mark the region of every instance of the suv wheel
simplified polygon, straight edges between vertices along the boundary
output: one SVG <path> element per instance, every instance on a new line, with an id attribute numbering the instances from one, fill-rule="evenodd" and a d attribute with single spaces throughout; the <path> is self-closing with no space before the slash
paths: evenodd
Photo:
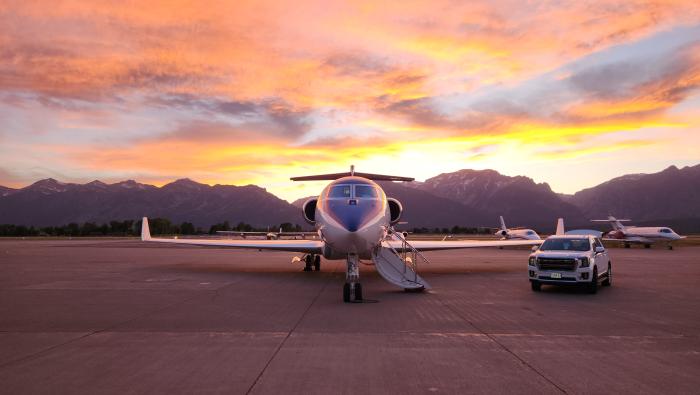
<path id="1" fill-rule="evenodd" d="M 531 281 L 531 287 L 532 291 L 537 292 L 541 291 L 541 283 L 537 281 Z"/>
<path id="2" fill-rule="evenodd" d="M 611 263 L 609 263 L 608 266 L 606 278 L 602 283 L 603 286 L 611 286 L 612 284 L 612 276 L 613 276 Z"/>
<path id="3" fill-rule="evenodd" d="M 596 294 L 598 289 L 598 276 L 597 267 L 594 267 L 592 275 L 591 282 L 589 283 L 587 291 L 591 294 Z"/>

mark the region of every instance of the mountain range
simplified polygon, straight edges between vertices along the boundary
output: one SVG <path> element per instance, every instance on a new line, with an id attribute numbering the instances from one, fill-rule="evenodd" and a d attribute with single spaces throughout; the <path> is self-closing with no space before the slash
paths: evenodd
<path id="1" fill-rule="evenodd" d="M 408 222 L 408 227 L 496 226 L 498 216 L 503 214 L 509 226 L 528 226 L 545 232 L 552 231 L 557 217 L 564 217 L 569 226 L 591 226 L 589 219 L 613 214 L 619 217 L 629 217 L 642 224 L 657 221 L 662 225 L 675 226 L 682 232 L 700 232 L 700 165 L 680 169 L 672 166 L 658 173 L 625 175 L 570 195 L 555 193 L 547 183 L 537 183 L 525 176 L 509 177 L 492 170 L 462 170 L 438 175 L 423 182 L 402 183 L 382 182 L 382 186 L 388 195 L 401 201 L 404 208 L 403 220 Z M 44 179 L 19 190 L 0 186 L 0 223 L 40 226 L 61 225 L 73 222 L 107 222 L 111 220 L 137 219 L 143 216 L 168 218 L 175 223 L 187 221 L 203 228 L 227 220 L 232 223 L 244 222 L 260 227 L 283 223 L 303 224 L 299 208 L 307 198 L 299 199 L 291 204 L 256 186 L 206 185 L 187 179 L 181 179 L 160 187 L 139 183 L 132 180 L 111 184 L 95 181 L 85 184 L 63 183 L 53 179 Z"/>

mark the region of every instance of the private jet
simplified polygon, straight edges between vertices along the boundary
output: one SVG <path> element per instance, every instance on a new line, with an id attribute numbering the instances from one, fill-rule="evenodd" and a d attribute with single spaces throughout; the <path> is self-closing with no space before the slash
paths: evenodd
<path id="1" fill-rule="evenodd" d="M 603 235 L 603 240 L 623 242 L 625 248 L 630 248 L 631 244 L 643 244 L 645 248 L 650 248 L 652 243 L 666 243 L 668 249 L 671 250 L 673 249 L 671 242 L 686 238 L 678 234 L 668 227 L 646 227 L 624 226 L 621 222 L 629 222 L 629 219 L 618 219 L 613 216 L 609 216 L 606 220 L 592 220 L 592 222 L 607 222 L 611 224 L 613 230 Z"/>
<path id="2" fill-rule="evenodd" d="M 503 216 L 499 216 L 500 224 L 500 229 L 493 235 L 500 236 L 502 240 L 511 240 L 515 239 L 524 240 L 541 240 L 540 236 L 532 229 L 518 228 L 507 228 L 504 220 Z"/>
<path id="3" fill-rule="evenodd" d="M 401 232 L 395 231 L 393 226 L 399 222 L 404 208 L 398 200 L 387 197 L 384 191 L 375 181 L 394 181 L 411 182 L 414 178 L 355 172 L 352 165 L 349 172 L 298 177 L 292 177 L 291 181 L 331 181 L 321 192 L 319 196 L 306 201 L 302 208 L 302 216 L 308 223 L 313 225 L 318 235 L 318 240 L 294 240 L 288 239 L 258 240 L 158 238 L 151 237 L 147 217 L 142 218 L 142 241 L 217 247 L 243 248 L 263 250 L 286 251 L 305 254 L 301 260 L 297 255 L 292 261 L 303 261 L 306 265 L 305 270 L 309 272 L 312 267 L 320 271 L 320 258 L 346 261 L 345 283 L 343 287 L 343 301 L 349 303 L 361 303 L 363 299 L 359 267 L 360 261 L 373 263 L 379 274 L 388 282 L 409 291 L 422 291 L 431 287 L 417 272 L 418 259 L 428 262 L 421 252 L 427 251 L 485 247 L 516 246 L 529 246 L 542 244 L 542 240 L 438 241 L 427 241 L 413 240 L 409 243 Z"/>

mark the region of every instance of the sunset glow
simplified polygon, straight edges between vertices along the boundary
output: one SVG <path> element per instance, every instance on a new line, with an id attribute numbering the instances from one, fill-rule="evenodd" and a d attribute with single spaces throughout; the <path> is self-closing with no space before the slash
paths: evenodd
<path id="1" fill-rule="evenodd" d="M 672 164 L 681 166 L 700 162 L 700 5 L 697 1 L 501 2 L 293 2 L 148 2 L 127 7 L 118 2 L 59 1 L 51 3 L 10 1 L 0 7 L 0 185 L 21 187 L 47 176 L 69 182 L 136 180 L 160 185 L 185 176 L 204 183 L 257 184 L 288 200 L 319 192 L 319 183 L 291 183 L 289 176 L 345 171 L 352 163 L 361 171 L 411 176 L 420 179 L 464 168 L 491 168 L 508 175 L 526 175 L 551 185 L 556 192 L 574 192 L 622 174 L 657 171 Z"/>

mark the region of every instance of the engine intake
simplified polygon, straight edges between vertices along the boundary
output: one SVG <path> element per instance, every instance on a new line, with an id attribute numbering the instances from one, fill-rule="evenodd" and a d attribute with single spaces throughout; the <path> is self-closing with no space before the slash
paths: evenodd
<path id="1" fill-rule="evenodd" d="M 387 198 L 387 202 L 389 206 L 390 214 L 390 223 L 393 225 L 399 222 L 403 209 L 401 203 L 397 200 L 393 198 Z"/>
<path id="2" fill-rule="evenodd" d="M 317 198 L 313 198 L 306 201 L 303 205 L 302 210 L 305 221 L 312 225 L 316 222 L 315 218 L 317 202 Z"/>

